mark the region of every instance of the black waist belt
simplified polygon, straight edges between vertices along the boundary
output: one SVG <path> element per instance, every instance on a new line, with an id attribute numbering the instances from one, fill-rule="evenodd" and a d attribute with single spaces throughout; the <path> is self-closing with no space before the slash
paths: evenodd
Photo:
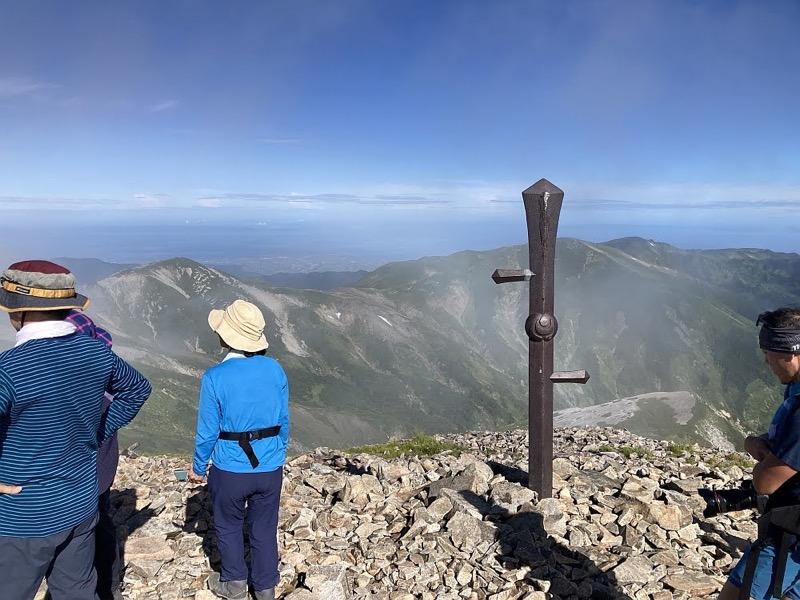
<path id="1" fill-rule="evenodd" d="M 279 435 L 281 425 L 244 432 L 220 432 L 218 439 L 232 441 L 237 441 L 239 445 L 245 453 L 254 469 L 258 467 L 259 462 L 254 452 L 250 442 L 252 441 Z"/>

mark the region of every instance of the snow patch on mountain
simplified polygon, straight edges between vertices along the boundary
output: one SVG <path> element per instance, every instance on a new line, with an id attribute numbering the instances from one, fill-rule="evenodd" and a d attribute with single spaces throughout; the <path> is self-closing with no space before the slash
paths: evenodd
<path id="1" fill-rule="evenodd" d="M 597 425 L 609 426 L 619 424 L 635 416 L 641 408 L 640 404 L 648 400 L 659 400 L 674 410 L 675 422 L 680 425 L 687 425 L 693 415 L 692 410 L 696 402 L 696 397 L 692 393 L 684 391 L 677 392 L 658 392 L 642 394 L 588 407 L 570 408 L 554 412 L 554 427 L 569 427 Z"/>
<path id="2" fill-rule="evenodd" d="M 150 274 L 151 277 L 173 289 L 186 298 L 189 299 L 190 295 L 183 290 L 175 280 L 175 270 L 165 268 L 161 268 L 153 269 Z"/>
<path id="3" fill-rule="evenodd" d="M 698 424 L 697 430 L 707 441 L 709 446 L 728 452 L 732 452 L 736 450 L 734 445 L 721 430 L 712 424 L 704 421 Z"/>
<path id="4" fill-rule="evenodd" d="M 104 279 L 97 283 L 98 287 L 107 292 L 107 296 L 112 299 L 119 308 L 123 308 L 118 299 L 124 300 L 127 306 L 133 306 L 139 303 L 139 301 L 144 291 L 145 285 L 144 279 L 137 274 L 130 272 L 126 272 L 110 278 Z M 128 309 L 123 312 L 130 312 Z"/>
<path id="5" fill-rule="evenodd" d="M 118 354 L 127 361 L 154 366 L 164 370 L 192 377 L 199 379 L 203 374 L 203 370 L 191 367 L 182 362 L 163 354 L 154 353 L 152 350 L 147 350 L 126 346 L 127 347 L 117 349 Z"/>
<path id="6" fill-rule="evenodd" d="M 245 291 L 254 299 L 267 307 L 274 316 L 279 330 L 282 342 L 288 351 L 303 358 L 309 356 L 309 352 L 305 342 L 296 336 L 294 325 L 289 319 L 287 304 L 298 306 L 303 305 L 296 299 L 280 294 L 271 293 L 246 284 L 240 284 L 241 289 Z"/>

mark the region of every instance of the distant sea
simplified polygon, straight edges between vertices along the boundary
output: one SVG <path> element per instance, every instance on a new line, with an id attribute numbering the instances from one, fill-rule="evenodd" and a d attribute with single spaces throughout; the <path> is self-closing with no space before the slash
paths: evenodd
<path id="1" fill-rule="evenodd" d="M 454 210 L 452 217 L 408 214 L 396 219 L 370 223 L 342 218 L 335 222 L 308 220 L 236 223 L 231 221 L 173 219 L 151 223 L 115 221 L 108 223 L 37 226 L 35 232 L 25 227 L 7 229 L 0 239 L 0 259 L 6 262 L 34 257 L 69 256 L 79 258 L 95 258 L 116 263 L 146 263 L 180 256 L 212 264 L 246 263 L 253 259 L 277 258 L 300 259 L 315 257 L 312 263 L 324 270 L 371 270 L 387 262 L 450 254 L 464 250 L 483 250 L 528 243 L 524 211 L 518 215 L 486 216 L 463 215 Z M 655 222 L 644 224 L 579 224 L 574 217 L 562 217 L 558 235 L 596 242 L 632 236 L 663 242 L 687 249 L 735 248 L 752 247 L 784 252 L 797 252 L 800 247 L 789 229 L 774 231 L 711 224 L 677 226 Z M 330 257 L 329 264 L 322 264 L 319 257 Z"/>
<path id="2" fill-rule="evenodd" d="M 53 227 L 45 228 L 34 238 L 17 234 L 6 238 L 0 249 L 5 254 L 11 251 L 14 255 L 65 256 L 98 258 L 109 262 L 144 263 L 180 256 L 204 262 L 225 262 L 238 258 L 329 256 L 348 257 L 356 268 L 374 268 L 389 261 L 413 259 L 428 255 L 444 255 L 467 249 L 484 250 L 526 242 L 524 221 L 511 232 L 503 228 L 493 227 L 491 222 L 464 221 L 456 223 L 416 221 L 372 224 L 327 224 L 303 222 L 261 225 L 253 224 L 211 223 L 107 224 L 100 226 L 78 225 L 68 229 Z"/>

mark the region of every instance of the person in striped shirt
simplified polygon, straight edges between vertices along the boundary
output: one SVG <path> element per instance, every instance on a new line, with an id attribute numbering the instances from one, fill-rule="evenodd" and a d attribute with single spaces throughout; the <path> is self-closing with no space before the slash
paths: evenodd
<path id="1" fill-rule="evenodd" d="M 64 320 L 72 309 L 85 310 L 90 300 L 75 291 L 75 278 L 66 268 L 48 261 L 26 261 L 13 264 L 0 277 L 0 310 L 8 312 L 16 334 L 16 346 L 0 354 L 0 546 L 0 599 L 32 600 L 45 575 L 52 600 L 97 600 L 94 561 L 94 534 L 98 507 L 97 452 L 100 444 L 133 419 L 151 393 L 150 383 L 137 371 L 117 356 L 101 341 L 79 333 L 74 324 Z M 100 413 L 105 392 L 115 397 L 107 411 Z"/>
<path id="2" fill-rule="evenodd" d="M 119 460 L 119 444 L 116 432 L 104 442 L 98 450 L 97 459 L 98 499 L 98 522 L 95 528 L 95 554 L 94 565 L 97 577 L 97 594 L 100 600 L 123 600 L 120 588 L 120 574 L 122 567 L 122 561 L 116 529 L 111 513 L 111 487 L 115 478 Z M 111 349 L 113 341 L 110 333 L 104 329 L 95 325 L 92 319 L 79 310 L 72 310 L 65 320 L 75 325 L 78 332 L 101 341 Z M 113 398 L 110 394 L 105 393 L 101 410 L 101 414 L 107 410 Z"/>

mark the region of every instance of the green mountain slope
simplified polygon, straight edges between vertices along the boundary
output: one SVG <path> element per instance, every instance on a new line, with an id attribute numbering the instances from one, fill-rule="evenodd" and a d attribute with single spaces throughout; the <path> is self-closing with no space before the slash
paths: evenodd
<path id="1" fill-rule="evenodd" d="M 221 307 L 238 297 L 257 303 L 265 313 L 270 354 L 281 362 L 289 377 L 293 406 L 294 439 L 301 445 L 344 445 L 381 440 L 418 431 L 446 431 L 510 426 L 521 421 L 525 413 L 517 398 L 522 385 L 509 380 L 471 347 L 457 344 L 430 319 L 401 310 L 375 290 L 340 290 L 333 293 L 271 288 L 247 283 L 182 258 L 131 270 L 100 282 L 93 291 L 93 315 L 113 332 L 120 351 L 145 371 L 154 383 L 154 396 L 125 439 L 136 433 L 145 449 L 161 449 L 169 437 L 168 451 L 181 451 L 180 444 L 173 440 L 175 427 L 186 432 L 186 448 L 191 447 L 192 413 L 186 406 L 199 387 L 198 374 L 220 358 L 217 339 L 207 326 L 206 317 L 210 308 Z"/>
<path id="2" fill-rule="evenodd" d="M 645 393 L 690 391 L 702 399 L 694 413 L 704 421 L 700 431 L 716 430 L 725 437 L 736 439 L 744 432 L 765 425 L 780 395 L 757 349 L 755 317 L 761 310 L 800 302 L 800 288 L 794 275 L 800 268 L 799 255 L 749 250 L 719 251 L 687 251 L 634 238 L 600 245 L 564 238 L 557 245 L 555 307 L 560 329 L 555 340 L 556 368 L 562 370 L 585 368 L 593 375 L 587 385 L 556 385 L 554 402 L 557 409 L 598 404 Z M 472 337 L 474 345 L 496 358 L 496 366 L 515 378 L 527 378 L 527 343 L 522 332 L 528 309 L 528 285 L 521 283 L 496 285 L 487 277 L 496 267 L 515 268 L 527 266 L 527 248 L 523 246 L 487 252 L 471 252 L 383 267 L 360 282 L 359 286 L 379 288 L 398 303 L 424 308 L 444 327 L 453 327 Z M 704 438 L 695 427 L 679 434 Z"/>
<path id="3" fill-rule="evenodd" d="M 523 327 L 528 311 L 528 284 L 495 285 L 489 276 L 495 268 L 527 267 L 527 248 L 520 246 L 485 252 L 467 252 L 386 265 L 365 276 L 355 287 L 326 291 L 287 289 L 239 279 L 184 258 L 135 268 L 100 281 L 92 291 L 92 315 L 115 334 L 115 343 L 154 380 L 154 397 L 122 439 L 137 439 L 148 450 L 188 451 L 192 445 L 198 375 L 220 358 L 217 340 L 206 324 L 207 312 L 240 297 L 256 303 L 265 311 L 270 352 L 284 365 L 290 380 L 295 447 L 338 446 L 377 441 L 421 431 L 436 432 L 502 428 L 527 423 L 527 341 Z M 590 383 L 556 385 L 555 408 L 578 409 L 645 394 L 662 393 L 647 397 L 622 426 L 700 441 L 739 440 L 744 433 L 764 426 L 782 393 L 765 367 L 756 343 L 755 317 L 761 310 L 800 302 L 800 256 L 755 250 L 687 251 L 633 237 L 604 244 L 559 239 L 556 262 L 557 370 L 588 369 Z M 670 398 L 685 397 L 696 397 L 686 419 L 675 418 Z"/>

